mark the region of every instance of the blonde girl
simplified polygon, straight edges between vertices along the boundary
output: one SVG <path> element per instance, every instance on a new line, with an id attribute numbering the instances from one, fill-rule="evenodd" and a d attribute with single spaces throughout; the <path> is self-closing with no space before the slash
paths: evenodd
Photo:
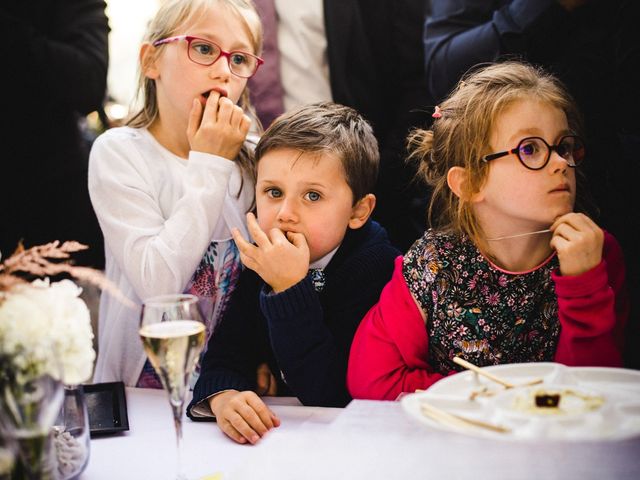
<path id="1" fill-rule="evenodd" d="M 95 141 L 90 157 L 89 184 L 91 198 L 105 238 L 106 273 L 130 299 L 139 304 L 147 297 L 186 291 L 197 294 L 202 300 L 209 335 L 225 307 L 239 275 L 241 263 L 230 233 L 234 227 L 246 232 L 244 219 L 253 202 L 253 186 L 251 173 L 251 147 L 246 140 L 250 125 L 247 81 L 259 68 L 262 32 L 259 18 L 252 3 L 245 0 L 169 0 L 163 3 L 152 21 L 140 50 L 140 93 L 144 102 L 125 127 L 108 130 Z M 138 312 L 125 307 L 108 295 L 103 295 L 100 307 L 99 330 L 99 351 L 94 381 L 122 380 L 129 386 L 161 387 L 144 354 L 138 335 Z"/>
<path id="2" fill-rule="evenodd" d="M 401 393 L 424 389 L 442 377 L 461 370 L 452 360 L 457 355 L 480 366 L 520 362 L 554 361 L 572 365 L 621 366 L 621 332 L 629 311 L 624 285 L 625 270 L 620 247 L 614 238 L 576 208 L 576 175 L 585 155 L 578 114 L 570 96 L 555 78 L 530 65 L 510 62 L 485 67 L 465 77 L 446 101 L 435 110 L 433 129 L 414 132 L 409 141 L 411 156 L 420 162 L 420 174 L 434 188 L 430 214 L 440 213 L 433 225 L 396 264 L 394 276 L 358 329 L 350 354 L 347 385 L 354 398 L 393 399 Z"/>

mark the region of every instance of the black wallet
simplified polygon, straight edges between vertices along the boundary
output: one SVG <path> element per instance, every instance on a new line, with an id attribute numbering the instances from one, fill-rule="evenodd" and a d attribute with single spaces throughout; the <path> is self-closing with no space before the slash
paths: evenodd
<path id="1" fill-rule="evenodd" d="M 109 382 L 101 383 L 87 384 L 83 385 L 85 400 L 87 406 L 89 419 L 91 437 L 130 430 L 129 429 L 125 391 L 123 382 Z"/>

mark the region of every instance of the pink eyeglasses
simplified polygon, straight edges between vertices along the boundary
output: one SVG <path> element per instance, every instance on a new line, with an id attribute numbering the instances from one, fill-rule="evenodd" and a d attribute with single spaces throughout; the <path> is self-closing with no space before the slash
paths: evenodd
<path id="1" fill-rule="evenodd" d="M 187 35 L 180 35 L 155 41 L 152 46 L 157 46 L 176 41 L 185 40 L 188 42 L 187 54 L 189 59 L 194 63 L 205 66 L 209 66 L 216 62 L 222 56 L 226 57 L 231 72 L 238 77 L 249 78 L 255 74 L 259 66 L 265 62 L 259 57 L 249 53 L 241 51 L 233 51 L 229 52 L 225 51 L 218 45 L 211 41 L 196 37 Z"/>

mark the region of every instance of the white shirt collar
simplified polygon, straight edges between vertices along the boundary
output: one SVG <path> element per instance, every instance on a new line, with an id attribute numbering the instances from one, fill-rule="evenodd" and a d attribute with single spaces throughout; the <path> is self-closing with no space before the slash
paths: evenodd
<path id="1" fill-rule="evenodd" d="M 311 263 L 309 266 L 310 269 L 324 269 L 332 259 L 340 245 L 339 244 L 336 248 L 319 259 Z"/>

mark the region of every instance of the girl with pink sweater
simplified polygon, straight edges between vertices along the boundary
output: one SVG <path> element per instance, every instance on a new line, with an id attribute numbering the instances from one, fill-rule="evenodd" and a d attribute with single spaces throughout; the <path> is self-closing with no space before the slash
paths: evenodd
<path id="1" fill-rule="evenodd" d="M 354 398 L 394 400 L 399 394 L 429 387 L 434 382 L 461 369 L 452 360 L 456 355 L 481 366 L 509 363 L 554 361 L 569 365 L 621 366 L 622 330 L 628 315 L 628 301 L 624 284 L 625 268 L 619 243 L 582 211 L 578 195 L 579 167 L 585 157 L 585 144 L 579 135 L 581 123 L 573 101 L 558 80 L 539 69 L 521 63 L 509 62 L 487 66 L 464 78 L 443 105 L 435 108 L 433 129 L 415 131 L 409 138 L 410 155 L 420 162 L 419 172 L 433 188 L 430 215 L 440 211 L 440 217 L 402 258 L 398 257 L 393 277 L 359 326 L 351 349 L 347 379 L 348 389 Z"/>

